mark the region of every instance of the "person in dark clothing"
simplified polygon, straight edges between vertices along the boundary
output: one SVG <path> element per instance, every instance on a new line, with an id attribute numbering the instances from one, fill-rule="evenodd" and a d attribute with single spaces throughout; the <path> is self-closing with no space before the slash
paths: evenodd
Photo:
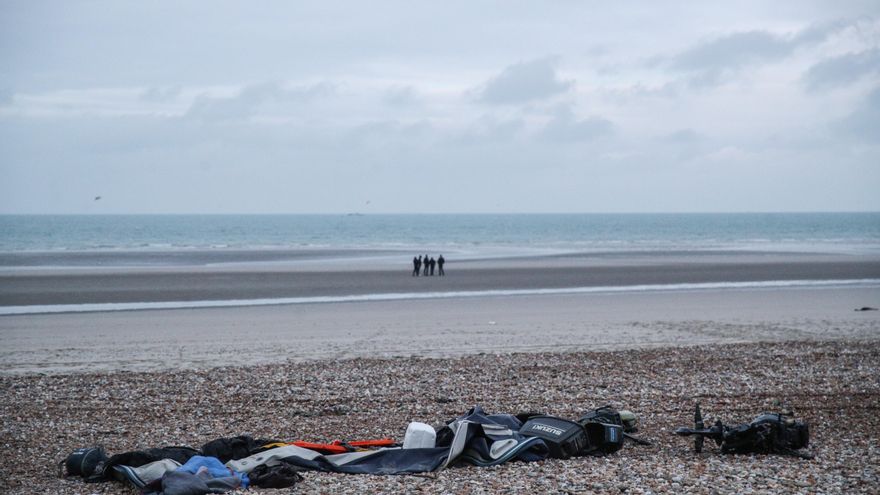
<path id="1" fill-rule="evenodd" d="M 421 261 L 421 256 L 418 256 L 413 258 L 413 264 L 414 268 L 411 276 L 415 276 L 415 277 L 419 276 L 422 262 Z"/>
<path id="2" fill-rule="evenodd" d="M 438 267 L 439 271 L 438 276 L 445 276 L 444 267 L 445 260 L 441 253 L 436 262 L 437 262 Z"/>
<path id="3" fill-rule="evenodd" d="M 434 274 L 435 266 L 436 262 L 434 258 L 432 257 L 431 257 L 429 262 L 430 272 L 430 276 L 433 276 Z"/>
<path id="4" fill-rule="evenodd" d="M 430 267 L 429 260 L 429 256 L 426 254 L 423 259 L 424 267 L 423 275 L 428 277 L 429 273 L 429 269 Z"/>

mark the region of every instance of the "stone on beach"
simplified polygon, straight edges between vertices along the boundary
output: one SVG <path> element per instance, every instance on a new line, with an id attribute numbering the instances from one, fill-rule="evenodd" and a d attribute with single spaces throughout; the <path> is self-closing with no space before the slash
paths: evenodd
<path id="1" fill-rule="evenodd" d="M 103 445 L 111 454 L 143 447 L 186 444 L 196 446 L 217 437 L 241 434 L 321 441 L 402 436 L 410 420 L 439 425 L 478 403 L 489 412 L 541 411 L 571 419 L 592 408 L 608 404 L 631 409 L 640 415 L 640 434 L 655 442 L 650 448 L 628 444 L 622 451 L 607 457 L 506 464 L 492 468 L 463 467 L 421 476 L 369 476 L 308 473 L 293 493 L 467 493 L 778 493 L 783 492 L 872 493 L 878 485 L 880 425 L 880 344 L 876 340 L 762 343 L 604 352 L 485 354 L 450 359 L 408 358 L 329 360 L 195 371 L 8 376 L 0 378 L 2 388 L 0 444 L 8 467 L 0 483 L 3 493 L 135 493 L 119 483 L 92 485 L 57 478 L 55 464 L 77 446 Z M 670 435 L 674 428 L 691 424 L 694 401 L 699 401 L 706 415 L 729 423 L 744 422 L 763 410 L 785 408 L 811 423 L 813 461 L 777 456 L 725 456 L 708 444 L 702 455 L 692 453 L 692 442 Z M 249 490 L 261 493 L 287 493 L 273 490 Z"/>

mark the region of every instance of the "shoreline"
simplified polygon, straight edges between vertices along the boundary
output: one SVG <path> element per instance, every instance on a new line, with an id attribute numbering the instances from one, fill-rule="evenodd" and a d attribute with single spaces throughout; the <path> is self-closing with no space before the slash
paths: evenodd
<path id="1" fill-rule="evenodd" d="M 392 264 L 385 254 L 375 259 L 359 251 L 365 257 L 354 263 L 350 258 L 337 259 L 334 252 L 314 255 L 326 257 L 301 263 L 192 265 L 155 267 L 91 267 L 0 270 L 0 306 L 30 306 L 211 301 L 360 296 L 383 294 L 414 294 L 417 298 L 432 293 L 469 293 L 499 291 L 538 291 L 543 290 L 634 287 L 685 284 L 711 284 L 801 281 L 880 280 L 880 256 L 755 253 L 670 252 L 660 253 L 571 253 L 567 255 L 471 260 L 450 260 L 446 265 L 447 277 L 411 277 L 412 266 L 407 258 L 395 256 Z"/>
<path id="2" fill-rule="evenodd" d="M 276 306 L 346 303 L 361 303 L 395 301 L 409 301 L 497 297 L 543 296 L 581 294 L 608 294 L 635 293 L 639 294 L 665 292 L 691 293 L 705 291 L 739 291 L 746 290 L 761 291 L 783 289 L 807 290 L 814 289 L 880 289 L 880 279 L 859 279 L 841 280 L 830 279 L 826 280 L 796 280 L 739 282 L 656 284 L 625 286 L 604 286 L 520 289 L 494 289 L 467 291 L 389 293 L 266 298 L 255 299 L 203 300 L 61 304 L 10 306 L 0 306 L 0 317 L 7 316 L 135 311 Z"/>
<path id="3" fill-rule="evenodd" d="M 842 288 L 825 287 L 687 291 L 679 292 L 535 295 L 212 308 L 0 316 L 0 334 L 6 347 L 0 351 L 0 375 L 40 373 L 77 373 L 107 370 L 154 371 L 365 357 L 451 357 L 485 353 L 538 352 L 636 349 L 646 347 L 757 342 L 880 339 L 880 311 L 852 311 L 863 306 L 880 307 L 880 287 Z"/>
<path id="4" fill-rule="evenodd" d="M 108 249 L 77 250 L 0 251 L 0 272 L 25 273 L 32 271 L 67 271 L 109 269 L 136 271 L 241 268 L 250 269 L 268 267 L 290 270 L 304 270 L 315 264 L 324 270 L 350 266 L 353 261 L 370 261 L 362 269 L 370 270 L 372 266 L 388 268 L 407 264 L 413 255 L 443 253 L 447 259 L 466 264 L 499 263 L 506 266 L 540 263 L 572 263 L 643 262 L 657 260 L 694 260 L 722 261 L 733 259 L 756 260 L 783 259 L 819 260 L 859 258 L 880 259 L 880 246 L 867 246 L 860 248 L 840 246 L 823 246 L 810 249 L 805 246 L 780 247 L 772 249 L 760 248 L 709 248 L 705 247 L 653 248 L 626 247 L 600 248 L 534 246 L 530 247 L 496 246 L 427 246 L 404 247 L 295 247 L 215 248 Z"/>

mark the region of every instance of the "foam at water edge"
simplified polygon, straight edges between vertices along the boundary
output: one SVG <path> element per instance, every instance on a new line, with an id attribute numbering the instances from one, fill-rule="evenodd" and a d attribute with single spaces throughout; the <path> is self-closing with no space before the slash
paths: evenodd
<path id="1" fill-rule="evenodd" d="M 224 300 L 144 302 L 73 304 L 16 306 L 0 306 L 0 316 L 41 314 L 150 310 L 237 307 L 302 304 L 433 299 L 509 296 L 609 293 L 718 290 L 797 288 L 857 287 L 868 288 L 880 288 L 880 279 L 856 279 L 852 280 L 791 280 L 779 281 L 695 283 L 559 288 L 440 292 L 394 293 L 330 296 Z"/>

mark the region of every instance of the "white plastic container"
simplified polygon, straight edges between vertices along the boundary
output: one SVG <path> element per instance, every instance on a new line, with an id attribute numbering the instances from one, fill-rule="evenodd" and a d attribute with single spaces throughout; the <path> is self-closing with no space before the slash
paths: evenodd
<path id="1" fill-rule="evenodd" d="M 422 448 L 434 448 L 436 444 L 436 433 L 433 427 L 427 424 L 419 422 L 411 422 L 408 426 L 405 435 L 403 445 L 403 449 Z"/>

